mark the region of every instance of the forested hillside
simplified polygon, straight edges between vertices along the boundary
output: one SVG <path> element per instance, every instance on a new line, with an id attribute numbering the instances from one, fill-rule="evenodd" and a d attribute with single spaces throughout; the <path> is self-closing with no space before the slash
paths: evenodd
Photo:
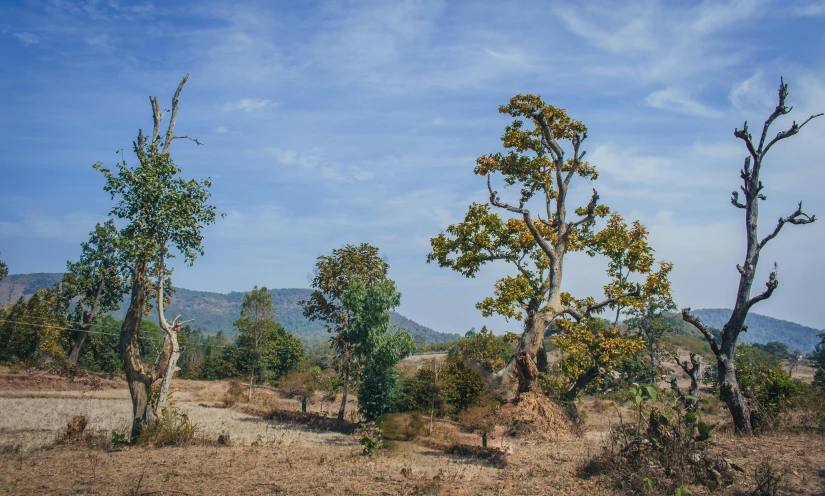
<path id="1" fill-rule="evenodd" d="M 238 317 L 244 292 L 233 292 L 226 294 L 191 290 L 183 288 L 176 288 L 166 314 L 172 317 L 181 314 L 184 320 L 194 319 L 191 327 L 201 327 L 207 335 L 215 334 L 221 329 L 230 334 L 234 322 Z M 270 289 L 277 314 L 276 319 L 285 329 L 305 341 L 315 343 L 328 338 L 323 322 L 306 320 L 297 302 L 309 297 L 311 290 L 304 288 Z M 0 304 L 13 302 L 22 297 L 27 298 L 37 290 L 60 281 L 62 274 L 58 273 L 13 274 L 0 281 Z M 395 312 L 391 312 L 391 320 L 392 324 L 405 328 L 419 341 L 426 343 L 442 342 L 458 339 L 458 335 L 438 332 Z M 120 319 L 124 317 L 126 304 L 113 314 Z"/>
<path id="2" fill-rule="evenodd" d="M 740 339 L 748 343 L 759 343 L 763 344 L 772 341 L 778 341 L 787 344 L 791 350 L 798 349 L 806 353 L 811 351 L 821 339 L 816 335 L 824 331 L 801 325 L 793 322 L 757 314 L 750 312 L 745 320 L 748 330 L 740 335 Z M 691 312 L 698 317 L 707 325 L 720 329 L 731 315 L 731 309 L 700 309 Z"/>

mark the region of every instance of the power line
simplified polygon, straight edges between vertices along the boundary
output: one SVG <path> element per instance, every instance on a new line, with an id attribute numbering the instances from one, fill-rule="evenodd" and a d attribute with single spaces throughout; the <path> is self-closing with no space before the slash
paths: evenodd
<path id="1" fill-rule="evenodd" d="M 30 322 L 17 321 L 6 319 L 0 319 L 0 322 L 15 324 L 15 330 L 17 325 L 26 325 L 34 327 L 49 328 L 49 329 L 64 332 L 69 332 L 73 331 L 78 332 L 85 332 L 92 334 L 120 337 L 120 333 L 110 333 L 92 330 L 97 327 L 93 325 L 89 330 L 63 327 L 57 324 L 38 324 Z M 161 340 L 148 336 L 144 335 L 142 336 L 137 336 L 141 339 L 155 342 L 157 344 L 163 344 L 165 339 Z M 233 345 L 216 345 L 214 344 L 210 346 L 214 349 L 220 349 L 233 347 Z M 103 327 L 103 329 L 117 329 L 113 327 Z"/>

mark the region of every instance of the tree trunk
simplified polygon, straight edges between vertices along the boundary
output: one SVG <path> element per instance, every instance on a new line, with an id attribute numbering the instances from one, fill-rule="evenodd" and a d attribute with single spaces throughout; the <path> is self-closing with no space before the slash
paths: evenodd
<path id="1" fill-rule="evenodd" d="M 682 403 L 689 412 L 695 412 L 698 408 L 698 399 L 699 381 L 701 377 L 701 362 L 696 353 L 690 353 L 690 361 L 691 365 L 689 367 L 687 361 L 683 362 L 679 362 L 677 357 L 676 362 L 689 377 L 691 381 L 689 390 L 686 396 L 679 386 L 676 378 L 671 379 L 671 388 L 677 395 Z"/>
<path id="2" fill-rule="evenodd" d="M 536 366 L 539 373 L 547 373 L 549 365 L 548 361 L 547 352 L 543 342 L 542 345 L 537 355 Z"/>
<path id="3" fill-rule="evenodd" d="M 132 400 L 133 410 L 133 420 L 130 435 L 130 443 L 135 444 L 144 430 L 156 421 L 155 413 L 149 401 L 149 394 L 151 390 L 151 381 L 145 380 L 145 376 L 138 378 L 131 374 L 127 373 L 127 380 L 129 384 L 130 394 Z"/>
<path id="4" fill-rule="evenodd" d="M 132 286 L 130 304 L 121 329 L 120 340 L 120 352 L 127 381 L 129 385 L 133 407 L 133 421 L 130 436 L 130 442 L 134 444 L 145 428 L 155 421 L 153 410 L 149 400 L 149 395 L 152 385 L 157 379 L 160 372 L 166 369 L 171 353 L 171 344 L 167 334 L 161 354 L 150 369 L 146 366 L 141 357 L 139 343 L 139 330 L 142 319 L 146 301 L 146 276 L 148 260 L 138 260 L 132 275 Z"/>
<path id="5" fill-rule="evenodd" d="M 81 329 L 74 332 L 74 341 L 67 359 L 67 365 L 70 367 L 76 367 L 78 362 L 81 349 L 87 339 L 89 334 L 88 329 Z"/>
<path id="6" fill-rule="evenodd" d="M 564 402 L 569 403 L 573 403 L 582 389 L 599 375 L 600 370 L 598 366 L 593 366 L 584 374 L 577 379 L 573 386 L 564 396 Z"/>
<path id="7" fill-rule="evenodd" d="M 720 392 L 720 398 L 724 401 L 732 416 L 736 432 L 741 433 L 751 433 L 752 429 L 749 406 L 740 388 L 736 377 L 734 361 L 732 361 L 732 352 L 730 357 L 722 353 L 717 359 L 718 369 L 718 376 Z"/>
<path id="8" fill-rule="evenodd" d="M 156 408 L 156 412 L 162 412 L 163 407 L 166 405 L 169 393 L 170 385 L 176 369 L 178 360 L 182 351 L 179 345 L 177 337 L 177 329 L 175 329 L 171 338 L 171 354 L 169 362 L 161 384 L 161 386 Z"/>
<path id="9" fill-rule="evenodd" d="M 350 380 L 350 368 L 347 362 L 345 373 L 343 388 L 342 399 L 338 414 L 337 419 L 339 423 L 344 421 L 345 412 L 348 396 L 348 388 Z"/>
<path id="10" fill-rule="evenodd" d="M 523 351 L 517 354 L 515 360 L 518 377 L 518 393 L 535 392 L 537 388 L 538 369 L 533 360 L 527 352 Z"/>

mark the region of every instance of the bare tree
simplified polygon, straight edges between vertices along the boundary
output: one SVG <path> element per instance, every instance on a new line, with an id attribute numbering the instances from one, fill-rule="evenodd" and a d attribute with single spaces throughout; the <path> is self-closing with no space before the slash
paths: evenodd
<path id="1" fill-rule="evenodd" d="M 745 142 L 749 154 L 740 173 L 743 183 L 740 188 L 744 195 L 744 204 L 740 200 L 738 191 L 732 191 L 731 204 L 736 207 L 745 210 L 747 244 L 744 265 L 736 265 L 740 278 L 734 309 L 729 319 L 722 329 L 720 342 L 711 334 L 706 326 L 686 308 L 682 311 L 683 319 L 696 327 L 705 337 L 717 359 L 720 398 L 725 402 L 733 418 L 736 431 L 742 433 L 752 432 L 749 406 L 738 384 L 734 362 L 735 346 L 740 333 L 746 329 L 745 320 L 750 309 L 753 305 L 770 297 L 778 285 L 776 268 L 771 272 L 764 292 L 751 298 L 751 290 L 761 250 L 775 237 L 786 224 L 800 225 L 815 222 L 815 217 L 803 213 L 801 201 L 796 210 L 788 216 L 780 218 L 773 231 L 760 240 L 757 233 L 758 201 L 767 199 L 762 193 L 763 185 L 759 178 L 763 160 L 768 151 L 777 143 L 796 134 L 811 120 L 824 114 L 812 115 L 801 124 L 793 123 L 788 130 L 778 132 L 774 138 L 766 140 L 769 128 L 775 119 L 790 112 L 793 107 L 786 107 L 785 102 L 788 92 L 788 85 L 781 80 L 778 97 L 778 105 L 764 123 L 759 142 L 755 145 L 746 121 L 742 129 L 736 129 L 734 135 Z"/>
<path id="2" fill-rule="evenodd" d="M 701 378 L 701 362 L 697 354 L 690 352 L 690 363 L 687 361 L 680 362 L 676 356 L 676 362 L 680 367 L 689 377 L 691 381 L 687 396 L 686 396 L 679 386 L 676 378 L 672 379 L 670 384 L 672 389 L 677 395 L 687 410 L 694 413 L 698 407 L 698 385 Z"/>

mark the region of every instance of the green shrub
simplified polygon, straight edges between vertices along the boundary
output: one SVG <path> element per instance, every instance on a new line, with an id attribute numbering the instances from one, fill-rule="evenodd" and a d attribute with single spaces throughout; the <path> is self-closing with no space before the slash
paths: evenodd
<path id="1" fill-rule="evenodd" d="M 192 440 L 197 432 L 197 425 L 192 422 L 187 415 L 171 405 L 162 409 L 162 413 L 158 420 L 144 429 L 139 438 L 137 444 L 142 445 L 148 445 L 156 447 L 167 446 L 180 446 L 185 444 Z"/>
<path id="2" fill-rule="evenodd" d="M 465 364 L 457 353 L 450 353 L 444 365 L 441 395 L 446 407 L 448 415 L 457 416 L 467 408 L 480 404 L 485 394 L 485 387 L 484 382 L 480 374 Z"/>
<path id="3" fill-rule="evenodd" d="M 362 452 L 363 455 L 370 455 L 379 450 L 384 449 L 384 440 L 381 429 L 376 426 L 375 422 L 368 422 L 360 427 L 355 431 L 354 435 L 359 438 L 359 442 L 364 448 Z"/>
<path id="4" fill-rule="evenodd" d="M 737 370 L 737 376 L 740 387 L 744 392 L 749 401 L 752 413 L 752 421 L 756 429 L 768 429 L 777 427 L 779 416 L 787 411 L 792 404 L 793 400 L 802 394 L 803 388 L 800 382 L 792 379 L 778 367 L 770 368 L 764 365 L 752 366 L 744 363 Z"/>

